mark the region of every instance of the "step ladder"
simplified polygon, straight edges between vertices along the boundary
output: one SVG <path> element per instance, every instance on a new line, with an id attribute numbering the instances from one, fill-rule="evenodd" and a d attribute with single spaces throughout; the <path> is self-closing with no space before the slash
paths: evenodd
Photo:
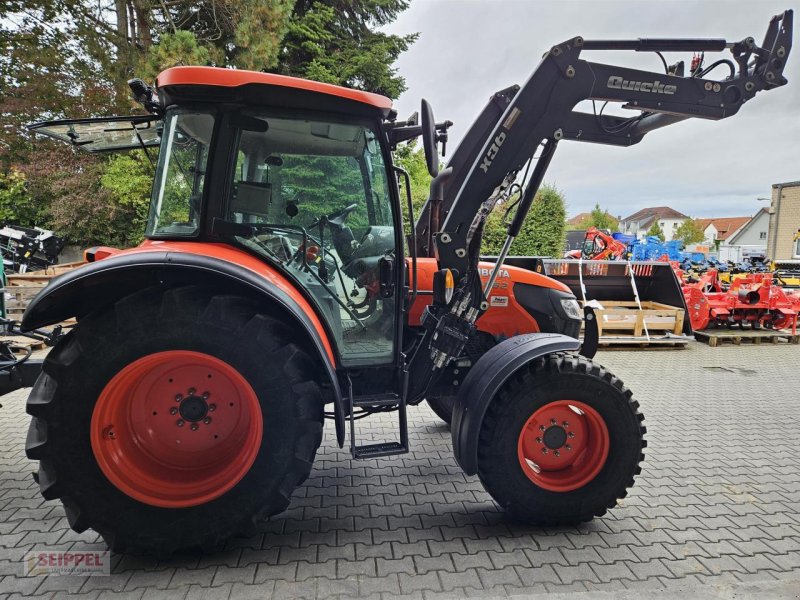
<path id="1" fill-rule="evenodd" d="M 348 376 L 349 401 L 350 443 L 351 454 L 354 459 L 365 459 L 382 457 L 407 453 L 409 449 L 408 440 L 407 414 L 406 409 L 407 371 L 404 371 L 403 376 L 402 395 L 391 393 L 359 396 L 353 396 L 352 382 Z M 373 408 L 388 409 L 397 414 L 399 430 L 399 441 L 383 442 L 357 445 L 355 410 L 359 408 L 369 409 Z"/>

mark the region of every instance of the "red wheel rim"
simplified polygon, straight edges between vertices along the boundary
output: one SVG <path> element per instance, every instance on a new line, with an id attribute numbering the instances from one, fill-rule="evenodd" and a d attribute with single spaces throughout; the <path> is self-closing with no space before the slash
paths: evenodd
<path id="1" fill-rule="evenodd" d="M 518 458 L 523 472 L 537 486 L 553 492 L 566 492 L 581 488 L 594 479 L 603 467 L 607 459 L 610 447 L 610 439 L 606 423 L 596 410 L 581 402 L 570 400 L 560 400 L 546 404 L 535 411 L 522 428 L 518 441 Z"/>
<path id="2" fill-rule="evenodd" d="M 174 350 L 150 354 L 129 364 L 113 377 L 102 391 L 93 411 L 90 436 L 93 453 L 102 471 L 112 484 L 129 496 L 149 505 L 172 508 L 195 506 L 215 499 L 234 487 L 250 469 L 261 446 L 263 424 L 260 406 L 254 390 L 238 371 L 222 360 L 204 353 Z"/>

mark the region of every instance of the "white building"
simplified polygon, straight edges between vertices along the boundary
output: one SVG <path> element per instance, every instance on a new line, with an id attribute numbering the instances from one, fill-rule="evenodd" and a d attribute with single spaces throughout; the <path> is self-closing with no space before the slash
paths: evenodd
<path id="1" fill-rule="evenodd" d="M 706 242 L 712 250 L 717 246 L 720 260 L 738 262 L 745 258 L 753 256 L 763 257 L 766 251 L 769 223 L 769 211 L 763 207 L 752 217 L 734 217 L 715 219 L 700 219 L 701 225 L 705 225 Z"/>
<path id="2" fill-rule="evenodd" d="M 657 222 L 664 233 L 665 241 L 672 240 L 680 224 L 689 219 L 689 217 L 669 207 L 661 206 L 663 207 L 650 207 L 642 209 L 620 221 L 619 226 L 620 231 L 624 233 L 634 235 L 639 239 L 644 239 L 653 223 Z"/>

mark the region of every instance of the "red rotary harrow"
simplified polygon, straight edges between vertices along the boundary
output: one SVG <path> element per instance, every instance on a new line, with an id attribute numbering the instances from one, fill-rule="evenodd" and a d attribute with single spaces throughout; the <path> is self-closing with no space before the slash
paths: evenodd
<path id="1" fill-rule="evenodd" d="M 733 280 L 729 287 L 723 288 L 716 270 L 711 269 L 695 280 L 684 284 L 683 291 L 693 330 L 701 330 L 713 327 L 726 327 L 731 328 L 737 325 L 742 329 L 748 325 L 754 329 L 791 329 L 792 334 L 796 334 L 798 314 L 800 310 L 800 290 L 787 290 L 779 285 L 775 284 L 771 273 L 755 273 Z"/>

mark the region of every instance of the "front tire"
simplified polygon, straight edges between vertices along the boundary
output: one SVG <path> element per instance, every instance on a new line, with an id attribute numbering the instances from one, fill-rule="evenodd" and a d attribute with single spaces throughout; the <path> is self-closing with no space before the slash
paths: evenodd
<path id="1" fill-rule="evenodd" d="M 643 416 L 638 410 L 638 404 L 619 379 L 601 367 L 578 355 L 553 354 L 537 359 L 518 372 L 504 385 L 490 405 L 480 432 L 478 458 L 478 474 L 485 488 L 500 505 L 520 522 L 543 525 L 563 525 L 580 523 L 602 515 L 624 497 L 639 472 L 645 446 Z"/>
<path id="2" fill-rule="evenodd" d="M 27 410 L 33 416 L 25 449 L 29 458 L 39 460 L 38 483 L 45 499 L 60 498 L 73 530 L 96 529 L 114 551 L 166 555 L 188 548 L 217 548 L 231 535 L 254 535 L 256 522 L 287 508 L 292 491 L 307 478 L 322 437 L 323 399 L 314 375 L 316 366 L 286 325 L 262 313 L 256 302 L 237 296 L 214 294 L 200 287 L 188 286 L 166 290 L 146 290 L 123 299 L 105 311 L 88 316 L 52 350 L 28 399 Z"/>
<path id="3" fill-rule="evenodd" d="M 455 401 L 455 396 L 435 396 L 433 397 L 427 397 L 426 401 L 435 414 L 450 427 L 452 422 L 452 417 Z"/>

